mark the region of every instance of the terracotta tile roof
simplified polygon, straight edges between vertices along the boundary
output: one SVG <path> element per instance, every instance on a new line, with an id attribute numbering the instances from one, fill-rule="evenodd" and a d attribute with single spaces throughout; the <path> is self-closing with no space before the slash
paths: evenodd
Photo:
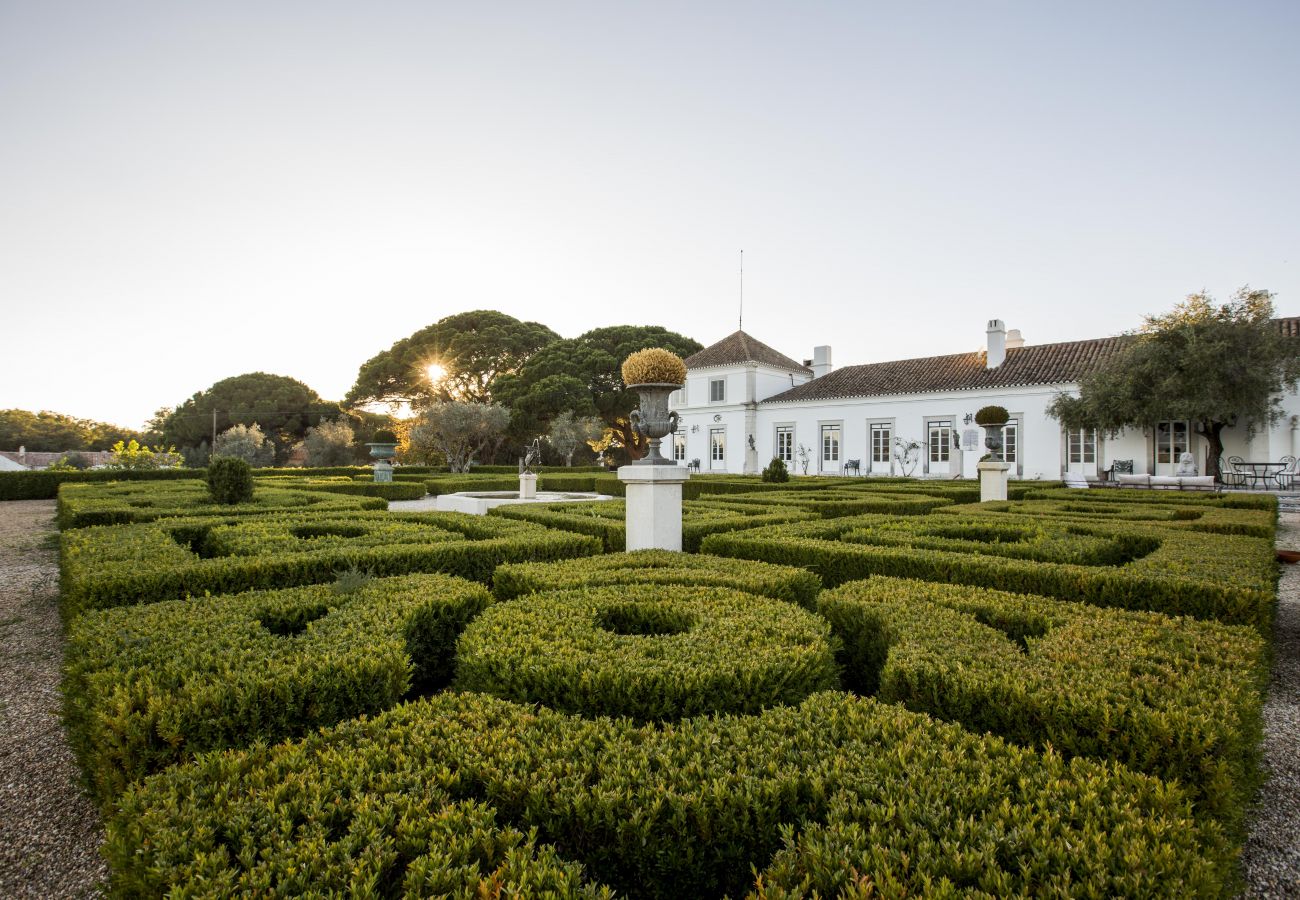
<path id="1" fill-rule="evenodd" d="M 969 390 L 1077 382 L 1081 376 L 1122 348 L 1129 338 L 1123 336 L 1089 340 L 1027 346 L 1007 350 L 1004 364 L 994 369 L 985 368 L 985 351 L 845 367 L 769 398 L 765 402 L 784 402 Z"/>
<path id="2" fill-rule="evenodd" d="M 688 357 L 685 362 L 688 369 L 697 369 L 754 362 L 792 371 L 810 373 L 811 369 L 788 357 L 740 330 Z"/>

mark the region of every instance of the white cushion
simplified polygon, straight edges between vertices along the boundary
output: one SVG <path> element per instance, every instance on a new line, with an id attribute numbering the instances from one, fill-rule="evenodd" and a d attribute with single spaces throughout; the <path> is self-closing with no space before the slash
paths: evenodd
<path id="1" fill-rule="evenodd" d="M 1205 475 L 1200 476 L 1184 476 L 1179 479 L 1181 486 L 1186 487 L 1207 487 L 1211 488 L 1215 486 L 1215 480 L 1213 476 Z"/>
<path id="2" fill-rule="evenodd" d="M 1129 486 L 1138 486 L 1145 487 L 1150 485 L 1151 476 L 1144 474 L 1119 474 L 1115 476 L 1117 483 Z"/>
<path id="3" fill-rule="evenodd" d="M 1154 488 L 1158 487 L 1167 488 L 1175 488 L 1180 486 L 1180 479 L 1176 476 L 1166 476 L 1152 475 L 1150 478 L 1150 486 Z"/>

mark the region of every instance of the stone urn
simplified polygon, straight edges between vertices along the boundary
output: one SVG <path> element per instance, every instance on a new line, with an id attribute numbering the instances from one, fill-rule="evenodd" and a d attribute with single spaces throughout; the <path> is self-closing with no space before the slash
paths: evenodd
<path id="1" fill-rule="evenodd" d="M 377 460 L 389 460 L 395 457 L 397 443 L 377 442 L 365 444 L 369 449 L 370 456 Z"/>
<path id="2" fill-rule="evenodd" d="M 985 430 L 984 443 L 990 454 L 990 461 L 1003 462 L 1003 430 L 1010 417 L 1005 408 L 997 405 L 991 405 L 979 409 L 974 416 L 974 422 Z"/>
<path id="3" fill-rule="evenodd" d="M 650 448 L 645 456 L 632 465 L 661 465 L 674 466 L 676 462 L 663 456 L 660 451 L 661 440 L 665 437 L 676 432 L 679 414 L 668 409 L 670 395 L 681 388 L 682 384 L 666 383 L 641 383 L 628 385 L 629 389 L 638 392 L 640 399 L 640 408 L 631 412 L 630 417 L 635 432 L 648 440 Z"/>
<path id="4" fill-rule="evenodd" d="M 985 432 L 984 445 L 989 452 L 993 461 L 1002 461 L 1003 441 L 1003 430 L 1005 423 L 1000 424 L 988 424 L 983 426 Z"/>
<path id="5" fill-rule="evenodd" d="M 365 445 L 369 448 L 371 457 L 376 460 L 373 469 L 373 482 L 378 483 L 391 483 L 393 469 L 389 460 L 394 457 L 397 446 L 397 442 L 369 442 Z"/>

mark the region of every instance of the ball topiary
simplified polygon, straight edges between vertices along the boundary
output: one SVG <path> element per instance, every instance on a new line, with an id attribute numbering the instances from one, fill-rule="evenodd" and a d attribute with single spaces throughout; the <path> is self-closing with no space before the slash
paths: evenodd
<path id="1" fill-rule="evenodd" d="M 622 376 L 626 385 L 648 384 L 683 384 L 686 376 L 686 366 L 680 357 L 670 351 L 660 348 L 649 348 L 631 354 L 622 364 Z"/>
<path id="2" fill-rule="evenodd" d="M 974 417 L 975 423 L 981 426 L 1000 425 L 1005 425 L 1009 420 L 1009 413 L 1003 406 L 991 405 L 980 408 L 976 413 Z"/>
<path id="3" fill-rule="evenodd" d="M 766 468 L 761 472 L 761 479 L 764 482 L 775 483 L 784 483 L 789 481 L 789 472 L 784 462 L 780 459 L 774 457 Z"/>
<path id="4" fill-rule="evenodd" d="M 254 486 L 251 466 L 246 460 L 230 457 L 217 457 L 212 459 L 208 467 L 206 479 L 209 491 L 215 502 L 227 504 L 235 504 L 249 501 L 253 498 Z"/>
<path id="5" fill-rule="evenodd" d="M 377 430 L 372 439 L 371 443 L 387 443 L 394 444 L 398 443 L 398 439 L 396 435 L 393 431 L 385 429 Z"/>

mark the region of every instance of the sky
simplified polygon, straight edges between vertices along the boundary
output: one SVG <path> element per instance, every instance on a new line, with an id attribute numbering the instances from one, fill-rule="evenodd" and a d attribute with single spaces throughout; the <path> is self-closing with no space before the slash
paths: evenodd
<path id="1" fill-rule="evenodd" d="M 987 319 L 1001 318 L 1032 344 L 1117 334 L 1201 289 L 1225 299 L 1243 284 L 1274 290 L 1279 314 L 1300 314 L 1300 53 L 1300 3 L 628 2 L 624 3 L 0 2 L 0 408 L 46 409 L 133 427 L 222 378 L 257 370 L 296 377 L 330 400 L 343 397 L 364 361 L 416 330 L 456 312 L 486 307 L 546 324 L 567 338 L 606 324 L 661 324 L 709 345 L 737 328 L 744 250 L 744 329 L 796 359 L 830 343 L 836 366 L 982 349 Z"/>

